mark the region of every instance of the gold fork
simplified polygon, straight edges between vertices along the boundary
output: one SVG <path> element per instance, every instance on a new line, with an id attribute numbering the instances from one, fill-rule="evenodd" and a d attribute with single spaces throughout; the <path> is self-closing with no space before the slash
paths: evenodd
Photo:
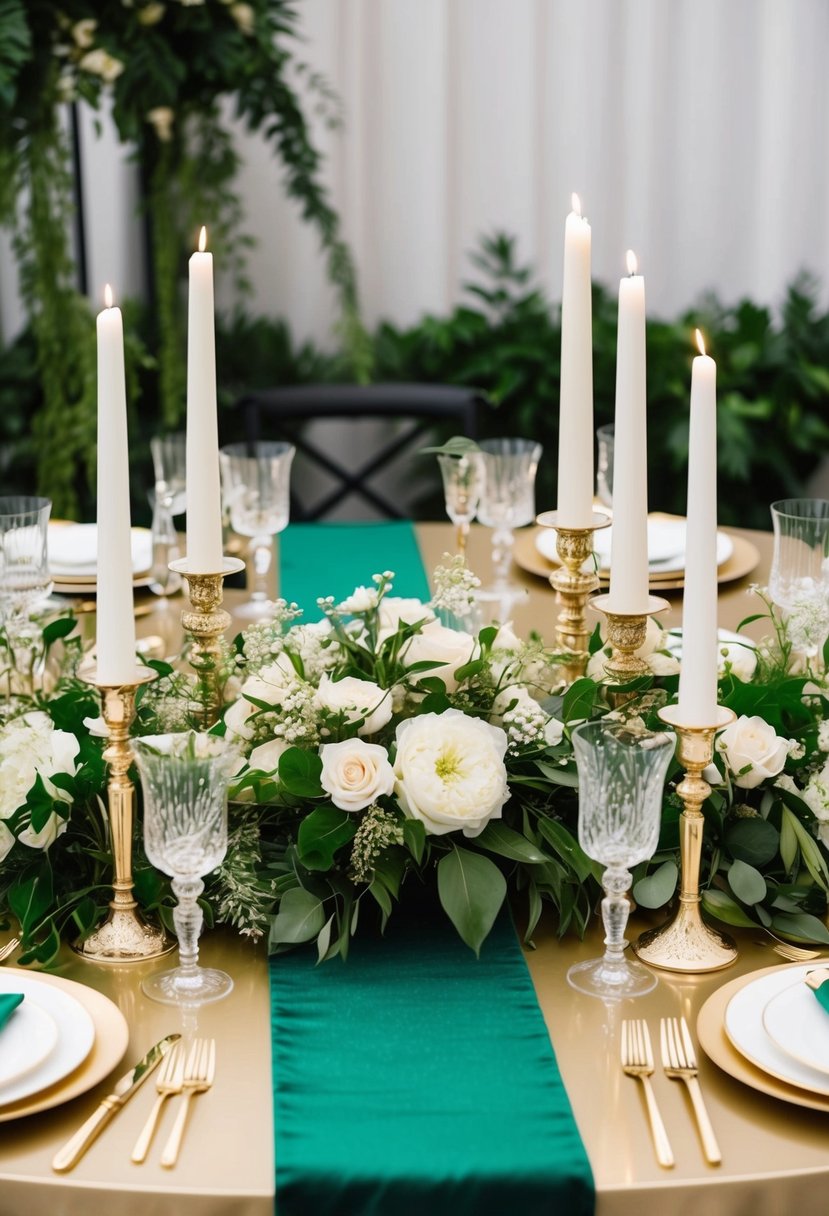
<path id="1" fill-rule="evenodd" d="M 161 1158 L 161 1165 L 166 1168 L 171 1168 L 176 1164 L 188 1116 L 190 1103 L 194 1096 L 209 1089 L 213 1083 L 215 1072 L 215 1039 L 195 1039 L 188 1054 L 184 1069 L 183 1090 L 183 1101 Z"/>
<path id="2" fill-rule="evenodd" d="M 811 961 L 826 956 L 824 951 L 798 947 L 786 942 L 776 942 L 772 948 L 776 952 L 782 957 L 794 962 L 804 962 Z"/>
<path id="3" fill-rule="evenodd" d="M 20 939 L 15 937 L 14 937 L 1 948 L 0 949 L 0 963 L 4 962 L 20 945 Z"/>
<path id="4" fill-rule="evenodd" d="M 674 1017 L 660 1019 L 660 1039 L 663 1068 L 667 1077 L 684 1081 L 690 1095 L 705 1156 L 709 1164 L 721 1164 L 722 1156 L 703 1098 L 698 1079 L 698 1069 L 695 1051 L 685 1017 L 678 1019 Z"/>
<path id="5" fill-rule="evenodd" d="M 658 1109 L 649 1078 L 654 1072 L 654 1062 L 649 1032 L 646 1022 L 640 1019 L 621 1022 L 621 1064 L 625 1074 L 640 1080 L 643 1086 L 654 1146 L 658 1163 L 665 1168 L 671 1168 L 676 1164 L 664 1124 Z"/>
<path id="6" fill-rule="evenodd" d="M 135 1164 L 144 1163 L 158 1124 L 164 1104 L 167 1098 L 183 1092 L 185 1055 L 181 1044 L 177 1043 L 165 1056 L 156 1082 L 157 1096 L 155 1103 L 134 1147 L 131 1158 Z"/>

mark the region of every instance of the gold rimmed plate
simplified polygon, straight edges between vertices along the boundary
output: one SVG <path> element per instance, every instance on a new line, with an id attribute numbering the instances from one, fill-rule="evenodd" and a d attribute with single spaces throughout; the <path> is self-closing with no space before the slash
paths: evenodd
<path id="1" fill-rule="evenodd" d="M 755 1064 L 732 1043 L 726 1031 L 726 1016 L 730 1002 L 739 993 L 766 976 L 780 976 L 784 983 L 794 982 L 793 972 L 804 970 L 802 963 L 791 967 L 773 966 L 738 977 L 725 984 L 709 997 L 699 1012 L 696 1029 L 699 1042 L 708 1057 L 728 1075 L 758 1091 L 798 1106 L 829 1113 L 829 1096 L 793 1084 Z M 762 1016 L 762 1005 L 757 1010 L 758 1021 Z"/>
<path id="2" fill-rule="evenodd" d="M 116 1005 L 96 990 L 79 983 L 55 976 L 12 968 L 4 968 L 4 975 L 34 978 L 45 985 L 54 986 L 79 1003 L 91 1018 L 94 1029 L 94 1039 L 90 1051 L 77 1067 L 61 1079 L 19 1100 L 0 1107 L 0 1123 L 14 1120 L 63 1104 L 86 1092 L 106 1077 L 120 1062 L 126 1051 L 129 1038 L 129 1029 L 125 1019 Z"/>

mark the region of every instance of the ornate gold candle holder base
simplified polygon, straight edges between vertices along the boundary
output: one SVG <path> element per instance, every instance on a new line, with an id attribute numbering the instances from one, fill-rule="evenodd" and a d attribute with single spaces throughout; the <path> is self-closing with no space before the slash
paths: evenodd
<path id="1" fill-rule="evenodd" d="M 231 623 L 230 614 L 222 608 L 224 578 L 245 569 L 245 561 L 224 556 L 222 570 L 214 573 L 190 572 L 187 558 L 170 563 L 170 569 L 184 576 L 188 585 L 191 608 L 182 610 L 181 618 L 183 629 L 193 638 L 189 661 L 196 673 L 198 684 L 197 698 L 200 708 L 200 724 L 206 731 L 217 722 L 221 703 L 221 690 L 219 680 L 221 657 L 221 638 Z"/>
<path id="2" fill-rule="evenodd" d="M 728 709 L 719 708 L 716 723 L 702 727 L 688 726 L 678 720 L 678 706 L 672 704 L 659 712 L 660 719 L 675 729 L 678 740 L 677 757 L 685 769 L 685 777 L 676 789 L 685 804 L 680 820 L 681 870 L 679 908 L 674 918 L 665 925 L 641 935 L 633 948 L 641 961 L 658 968 L 691 974 L 719 970 L 732 964 L 737 959 L 737 949 L 731 938 L 708 925 L 702 920 L 699 878 L 704 822 L 701 806 L 710 793 L 710 787 L 700 774 L 712 760 L 714 736 L 736 716 Z"/>
<path id="3" fill-rule="evenodd" d="M 106 920 L 84 940 L 73 947 L 82 958 L 98 963 L 120 963 L 142 962 L 162 955 L 175 948 L 162 929 L 149 925 L 139 916 L 137 904 L 132 895 L 133 887 L 131 864 L 135 793 L 128 771 L 132 762 L 129 734 L 134 715 L 136 689 L 155 678 L 156 673 L 150 669 L 138 667 L 131 681 L 122 685 L 100 684 L 96 669 L 81 672 L 81 678 L 98 688 L 102 699 L 102 714 L 108 730 L 108 743 L 102 755 L 108 766 L 108 805 L 114 866 L 113 897 Z"/>
<path id="4" fill-rule="evenodd" d="M 563 677 L 570 683 L 584 674 L 589 656 L 587 647 L 589 634 L 586 622 L 586 608 L 590 594 L 599 588 L 600 582 L 595 569 L 585 572 L 582 568 L 593 552 L 593 533 L 610 525 L 610 517 L 594 511 L 592 524 L 587 528 L 573 529 L 558 525 L 559 512 L 551 511 L 540 514 L 536 521 L 539 526 L 557 529 L 556 548 L 561 565 L 550 577 L 549 581 L 555 592 L 560 611 L 557 619 L 556 642 L 559 651 L 573 656 L 570 661 L 561 665 Z"/>
<path id="5" fill-rule="evenodd" d="M 667 601 L 659 597 L 649 595 L 643 612 L 639 614 L 619 613 L 612 610 L 610 594 L 593 598 L 591 607 L 605 616 L 607 621 L 607 639 L 612 648 L 612 653 L 603 666 L 609 680 L 621 684 L 649 673 L 650 669 L 646 661 L 634 653 L 645 643 L 648 617 L 666 611 L 670 606 Z"/>

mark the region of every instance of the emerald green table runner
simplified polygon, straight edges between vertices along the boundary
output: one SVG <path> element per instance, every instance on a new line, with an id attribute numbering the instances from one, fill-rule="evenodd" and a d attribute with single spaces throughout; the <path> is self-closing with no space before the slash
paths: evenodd
<path id="1" fill-rule="evenodd" d="M 391 521 L 380 523 L 350 524 L 292 524 L 280 535 L 280 594 L 303 608 L 306 620 L 318 619 L 322 616 L 316 602 L 319 597 L 331 595 L 338 602 L 348 597 L 357 585 L 371 585 L 372 574 L 391 570 L 396 572 L 392 595 L 428 599 L 430 593 L 413 526 L 409 521 Z"/>
<path id="2" fill-rule="evenodd" d="M 270 964 L 277 1216 L 552 1216 L 586 1216 L 594 1210 L 593 1180 L 518 939 L 506 911 L 498 920 L 477 959 L 462 943 L 436 903 L 408 888 L 384 935 L 362 935 L 354 942 L 347 963 L 335 960 L 316 967 L 313 951 L 301 950 L 275 957 Z M 342 598 L 358 583 L 387 568 L 396 571 L 395 594 L 428 595 L 412 525 L 291 526 L 282 537 L 282 594 L 310 609 L 320 593 Z"/>

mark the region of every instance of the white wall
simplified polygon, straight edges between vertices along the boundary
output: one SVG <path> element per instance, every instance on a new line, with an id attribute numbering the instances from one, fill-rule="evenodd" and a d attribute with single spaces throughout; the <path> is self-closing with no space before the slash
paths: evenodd
<path id="1" fill-rule="evenodd" d="M 571 190 L 579 191 L 592 225 L 595 276 L 610 284 L 622 273 L 625 248 L 638 252 L 652 313 L 675 314 L 711 286 L 730 301 L 744 293 L 774 304 L 787 281 L 803 266 L 829 281 L 829 78 L 824 63 L 829 40 L 829 6 L 822 0 L 417 0 L 302 0 L 299 6 L 307 38 L 302 54 L 340 93 L 346 114 L 344 134 L 318 133 L 327 155 L 326 176 L 357 258 L 366 318 L 410 322 L 425 310 L 445 310 L 456 300 L 479 234 L 499 228 L 518 234 L 522 256 L 535 262 L 544 288 L 559 298 L 563 225 Z M 245 163 L 241 187 L 259 249 L 251 264 L 256 310 L 289 316 L 297 334 L 330 342 L 335 310 L 315 234 L 303 227 L 281 190 L 279 167 L 260 141 L 239 135 Z M 124 167 L 110 134 L 97 141 L 89 123 L 84 128 L 88 191 L 96 212 L 89 230 L 91 285 L 108 278 L 140 289 L 139 222 L 132 213 L 131 171 Z M 0 245 L 0 313 L 6 334 L 16 322 L 7 248 Z"/>

